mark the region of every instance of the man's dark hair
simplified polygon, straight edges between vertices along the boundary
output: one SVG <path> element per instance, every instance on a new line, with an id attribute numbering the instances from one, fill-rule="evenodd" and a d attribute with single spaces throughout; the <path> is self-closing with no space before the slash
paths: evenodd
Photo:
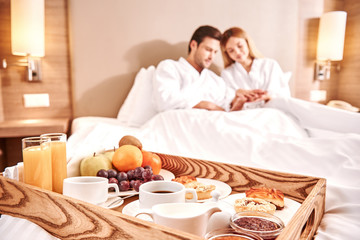
<path id="1" fill-rule="evenodd" d="M 204 25 L 206 26 L 200 26 L 194 33 L 189 43 L 188 48 L 188 52 L 189 54 L 191 50 L 190 45 L 191 41 L 194 40 L 196 41 L 198 45 L 202 42 L 205 37 L 209 37 L 220 41 L 222 36 L 221 32 L 218 29 L 208 25 Z"/>

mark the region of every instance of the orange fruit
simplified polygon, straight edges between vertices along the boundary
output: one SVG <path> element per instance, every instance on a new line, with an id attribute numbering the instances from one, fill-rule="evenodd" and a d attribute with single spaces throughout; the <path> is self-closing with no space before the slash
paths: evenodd
<path id="1" fill-rule="evenodd" d="M 143 158 L 142 167 L 143 167 L 148 165 L 152 167 L 153 173 L 154 174 L 159 174 L 159 173 L 161 169 L 162 163 L 160 158 L 157 154 L 143 150 L 142 151 Z"/>
<path id="2" fill-rule="evenodd" d="M 132 145 L 123 145 L 116 150 L 112 158 L 112 163 L 115 168 L 119 171 L 127 172 L 129 170 L 137 168 L 135 167 L 139 167 L 142 165 L 143 157 L 141 150 L 137 147 Z"/>

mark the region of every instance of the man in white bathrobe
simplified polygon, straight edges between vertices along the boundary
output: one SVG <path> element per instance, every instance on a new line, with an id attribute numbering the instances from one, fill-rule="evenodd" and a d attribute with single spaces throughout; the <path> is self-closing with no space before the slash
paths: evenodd
<path id="1" fill-rule="evenodd" d="M 207 68 L 212 64 L 215 55 L 220 48 L 221 32 L 216 28 L 209 26 L 200 26 L 194 33 L 189 43 L 189 52 L 186 59 L 181 57 L 178 61 L 168 59 L 160 62 L 156 69 L 153 80 L 153 99 L 156 107 L 159 112 L 174 109 L 186 109 L 197 108 L 209 110 L 231 111 L 240 110 L 245 100 L 242 96 L 236 96 L 235 91 L 227 87 L 223 79 Z"/>

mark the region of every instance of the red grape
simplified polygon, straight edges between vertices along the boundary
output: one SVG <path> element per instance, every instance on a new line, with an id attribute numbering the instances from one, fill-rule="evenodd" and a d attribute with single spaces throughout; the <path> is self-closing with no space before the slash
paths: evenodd
<path id="1" fill-rule="evenodd" d="M 133 186 L 134 190 L 138 192 L 139 190 L 139 188 L 142 183 L 140 180 L 136 180 L 133 184 Z"/>
<path id="2" fill-rule="evenodd" d="M 144 165 L 144 169 L 151 169 L 152 171 L 152 167 L 150 165 L 146 165 L 145 167 Z"/>
<path id="3" fill-rule="evenodd" d="M 130 170 L 127 172 L 128 180 L 134 180 L 135 178 L 135 171 L 134 170 Z"/>
<path id="4" fill-rule="evenodd" d="M 142 176 L 143 180 L 147 181 L 150 180 L 151 180 L 152 176 L 153 175 L 151 170 L 149 169 L 144 169 L 142 173 Z"/>
<path id="5" fill-rule="evenodd" d="M 152 178 L 152 180 L 158 181 L 159 180 L 164 180 L 163 176 L 159 175 L 153 175 Z"/>
<path id="6" fill-rule="evenodd" d="M 113 178 L 109 178 L 108 182 L 110 183 L 114 183 L 118 184 L 119 182 L 116 178 L 112 177 Z"/>
<path id="7" fill-rule="evenodd" d="M 135 167 L 134 174 L 136 179 L 141 179 L 142 178 L 142 174 L 144 170 L 144 168 L 142 167 L 137 167 L 136 169 Z"/>
<path id="8" fill-rule="evenodd" d="M 116 177 L 119 182 L 126 180 L 128 180 L 128 178 L 127 173 L 123 172 L 118 172 Z"/>
<path id="9" fill-rule="evenodd" d="M 102 169 L 97 172 L 97 176 L 100 177 L 108 178 L 108 172 L 104 169 Z"/>
<path id="10" fill-rule="evenodd" d="M 115 169 L 109 169 L 108 171 L 107 169 L 108 174 L 108 178 L 116 178 L 117 172 Z"/>
<path id="11" fill-rule="evenodd" d="M 119 183 L 119 187 L 120 191 L 128 191 L 130 187 L 129 181 L 125 180 L 124 180 Z"/>

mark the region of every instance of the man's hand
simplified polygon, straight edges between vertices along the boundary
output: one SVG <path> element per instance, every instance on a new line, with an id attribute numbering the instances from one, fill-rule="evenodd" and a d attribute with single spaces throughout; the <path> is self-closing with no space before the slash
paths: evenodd
<path id="1" fill-rule="evenodd" d="M 231 111 L 236 111 L 241 110 L 244 104 L 244 103 L 248 101 L 247 97 L 245 97 L 245 95 L 239 93 L 238 95 L 238 92 L 231 103 L 230 110 Z"/>
<path id="2" fill-rule="evenodd" d="M 214 103 L 207 101 L 202 101 L 200 102 L 192 108 L 205 109 L 211 111 L 225 111 L 224 109 Z"/>

